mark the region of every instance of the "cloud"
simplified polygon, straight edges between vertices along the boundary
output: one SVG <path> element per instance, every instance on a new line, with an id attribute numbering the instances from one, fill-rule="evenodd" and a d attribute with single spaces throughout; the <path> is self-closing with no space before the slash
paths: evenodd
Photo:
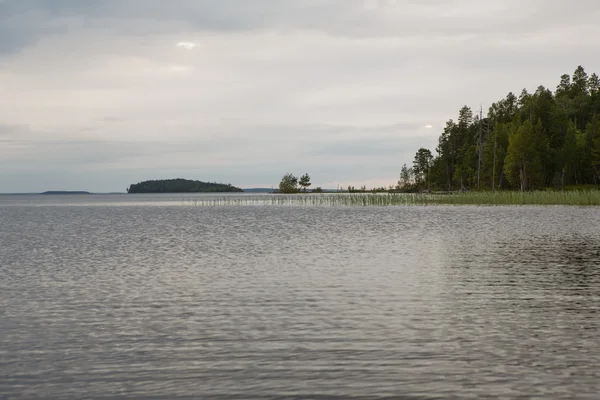
<path id="1" fill-rule="evenodd" d="M 36 131 L 22 137 L 21 148 L 8 154 L 0 160 L 0 168 L 11 173 L 30 174 L 53 171 L 55 176 L 44 180 L 44 188 L 54 187 L 60 183 L 64 174 L 73 174 L 73 166 L 77 165 L 77 173 L 83 176 L 111 176 L 113 187 L 119 188 L 139 180 L 177 176 L 186 176 L 191 178 L 229 182 L 246 187 L 259 186 L 270 186 L 277 183 L 283 171 L 297 171 L 310 169 L 316 183 L 322 184 L 342 179 L 343 174 L 350 174 L 352 179 L 373 180 L 372 172 L 376 171 L 389 176 L 379 180 L 380 184 L 395 180 L 397 161 L 408 149 L 420 145 L 422 137 L 403 138 L 392 134 L 400 129 L 411 127 L 395 126 L 377 126 L 362 128 L 347 126 L 308 125 L 302 126 L 266 126 L 223 127 L 218 136 L 205 135 L 170 141 L 157 140 L 140 142 L 123 137 L 119 140 L 115 138 L 45 140 Z M 281 136 L 280 131 L 290 132 L 295 141 Z M 36 191 L 36 188 L 21 187 L 18 191 Z M 94 190 L 113 191 L 108 187 Z M 374 135 L 380 138 L 373 140 Z"/>
<path id="2" fill-rule="evenodd" d="M 173 65 L 169 67 L 169 69 L 170 71 L 176 73 L 187 73 L 192 71 L 194 69 L 193 68 L 189 66 L 179 65 Z"/>
<path id="3" fill-rule="evenodd" d="M 132 35 L 164 34 L 168 32 L 240 32 L 274 30 L 282 32 L 317 31 L 333 36 L 361 38 L 384 37 L 452 37 L 474 35 L 480 37 L 518 37 L 528 33 L 538 33 L 562 27 L 596 23 L 599 11 L 594 0 L 580 0 L 577 7 L 564 0 L 535 0 L 525 3 L 515 0 L 500 2 L 475 2 L 471 0 L 438 1 L 334 0 L 306 0 L 299 2 L 272 0 L 254 0 L 250 3 L 236 0 L 175 0 L 168 2 L 160 0 L 105 0 L 101 2 L 88 0 L 10 0 L 0 4 L 0 15 L 5 16 L 1 22 L 0 49 L 12 51 L 35 42 L 44 35 L 64 33 L 74 29 L 98 29 Z"/>
<path id="4" fill-rule="evenodd" d="M 316 185 L 338 182 L 378 182 L 383 185 L 394 183 L 402 163 L 410 163 L 418 147 L 436 147 L 438 131 L 464 104 L 485 107 L 507 94 L 542 84 L 553 88 L 562 74 L 572 72 L 579 63 L 590 69 L 600 64 L 597 2 L 583 0 L 575 7 L 565 0 L 488 2 L 467 0 L 407 0 L 403 1 L 323 0 L 284 1 L 278 0 L 176 0 L 168 2 L 160 0 L 9 0 L 0 2 L 0 86 L 7 95 L 0 96 L 0 168 L 0 187 L 7 192 L 50 189 L 67 176 L 95 191 L 114 191 L 133 181 L 173 175 L 224 181 L 246 186 L 275 185 L 283 172 L 309 171 Z"/>
<path id="5" fill-rule="evenodd" d="M 192 42 L 179 42 L 175 45 L 178 47 L 183 48 L 189 50 L 194 49 L 196 46 L 196 44 Z"/>

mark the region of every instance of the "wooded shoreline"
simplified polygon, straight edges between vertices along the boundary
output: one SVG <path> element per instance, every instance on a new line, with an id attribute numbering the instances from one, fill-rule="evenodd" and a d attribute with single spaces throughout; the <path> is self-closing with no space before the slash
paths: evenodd
<path id="1" fill-rule="evenodd" d="M 600 185 L 600 79 L 596 73 L 589 75 L 582 66 L 578 66 L 572 75 L 564 74 L 554 92 L 543 86 L 538 86 L 533 94 L 524 89 L 518 97 L 511 92 L 503 99 L 492 104 L 486 113 L 481 109 L 475 113 L 468 105 L 461 108 L 457 121 L 448 120 L 439 138 L 435 156 L 428 148 L 419 149 L 410 168 L 405 164 L 402 168 L 399 185 L 440 190 L 512 190 L 527 191 L 547 188 L 562 189 L 570 185 Z"/>

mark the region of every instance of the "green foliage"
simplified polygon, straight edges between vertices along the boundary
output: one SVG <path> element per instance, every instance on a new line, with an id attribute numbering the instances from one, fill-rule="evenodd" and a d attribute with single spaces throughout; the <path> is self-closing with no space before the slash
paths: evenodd
<path id="1" fill-rule="evenodd" d="M 297 193 L 298 191 L 298 178 L 292 174 L 288 173 L 283 176 L 279 185 L 279 192 L 282 193 L 286 194 L 293 193 Z"/>
<path id="2" fill-rule="evenodd" d="M 516 186 L 518 185 L 521 191 L 528 190 L 536 185 L 540 180 L 541 160 L 545 139 L 542 134 L 542 126 L 540 121 L 534 126 L 528 119 L 512 133 L 509 138 L 509 144 L 507 154 L 505 160 L 505 169 L 509 182 Z"/>
<path id="3" fill-rule="evenodd" d="M 316 187 L 316 188 L 312 190 L 312 193 L 323 193 L 323 189 L 320 187 Z"/>
<path id="4" fill-rule="evenodd" d="M 488 190 L 508 189 L 526 191 L 549 187 L 562 188 L 569 185 L 600 184 L 600 78 L 595 74 L 588 75 L 583 67 L 578 66 L 574 73 L 562 75 L 555 92 L 540 85 L 532 94 L 524 89 L 518 97 L 511 92 L 503 99 L 492 104 L 485 116 L 474 115 L 469 107 L 461 107 L 457 121 L 449 120 L 439 138 L 435 157 L 428 158 L 423 148 L 418 151 L 414 163 L 414 180 L 419 187 L 453 191 L 458 190 Z"/>
<path id="5" fill-rule="evenodd" d="M 310 176 L 306 173 L 307 174 L 302 175 L 298 182 L 298 184 L 302 187 L 302 191 L 305 192 L 306 192 L 308 187 L 311 186 L 310 180 Z"/>
<path id="6" fill-rule="evenodd" d="M 588 126 L 586 130 L 587 140 L 589 144 L 590 154 L 590 159 L 591 165 L 595 178 L 593 183 L 600 182 L 600 115 L 596 115 L 592 122 Z"/>
<path id="7" fill-rule="evenodd" d="M 588 81 L 590 93 L 592 95 L 596 93 L 600 90 L 600 79 L 597 74 L 593 73 L 590 77 L 589 81 Z"/>
<path id="8" fill-rule="evenodd" d="M 401 187 L 405 187 L 411 185 L 413 180 L 413 170 L 406 165 L 408 164 L 404 164 L 401 170 L 400 176 L 400 180 L 398 182 L 398 186 Z"/>
<path id="9" fill-rule="evenodd" d="M 574 180 L 577 168 L 578 150 L 578 133 L 574 125 L 570 124 L 567 130 L 562 149 L 560 159 L 562 166 L 560 187 L 564 188 L 565 184 L 571 184 Z"/>
<path id="10" fill-rule="evenodd" d="M 428 187 L 429 179 L 428 179 L 431 166 L 432 166 L 433 158 L 431 151 L 424 148 L 420 148 L 417 152 L 414 159 L 412 168 L 415 182 L 418 186 L 424 187 Z"/>
<path id="11" fill-rule="evenodd" d="M 207 193 L 230 192 L 243 192 L 243 190 L 230 184 L 210 183 L 200 181 L 181 179 L 171 179 L 167 180 L 150 180 L 130 185 L 127 192 L 131 194 L 138 193 Z"/>

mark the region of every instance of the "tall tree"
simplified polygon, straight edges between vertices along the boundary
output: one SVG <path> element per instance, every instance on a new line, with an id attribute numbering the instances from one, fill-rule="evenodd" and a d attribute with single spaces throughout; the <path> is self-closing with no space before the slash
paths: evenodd
<path id="1" fill-rule="evenodd" d="M 561 178 L 561 188 L 564 188 L 565 180 L 569 183 L 571 183 L 575 173 L 577 157 L 577 134 L 575 126 L 571 122 L 566 134 L 561 156 L 562 163 Z"/>
<path id="2" fill-rule="evenodd" d="M 399 188 L 400 187 L 405 187 L 409 186 L 412 182 L 412 180 L 413 170 L 406 165 L 408 164 L 404 164 L 401 169 L 400 175 L 400 179 L 398 183 Z"/>
<path id="3" fill-rule="evenodd" d="M 431 151 L 424 148 L 422 148 L 417 151 L 413 163 L 413 170 L 415 181 L 419 186 L 424 187 L 429 187 L 428 177 L 429 171 L 432 165 L 433 157 Z"/>
<path id="4" fill-rule="evenodd" d="M 308 187 L 311 186 L 310 177 L 306 172 L 305 174 L 301 176 L 298 183 L 302 188 L 303 192 L 306 192 Z"/>
<path id="5" fill-rule="evenodd" d="M 581 65 L 576 68 L 572 78 L 574 94 L 588 94 L 588 79 L 589 81 L 588 75 L 583 67 Z"/>
<path id="6" fill-rule="evenodd" d="M 509 181 L 514 184 L 519 186 L 521 191 L 528 190 L 534 186 L 539 177 L 541 165 L 541 155 L 539 151 L 539 144 L 535 142 L 544 139 L 540 137 L 541 123 L 534 125 L 527 119 L 522 125 L 517 126 L 509 138 L 509 145 L 507 155 L 505 161 L 505 168 Z"/>
<path id="7" fill-rule="evenodd" d="M 297 193 L 298 191 L 297 184 L 298 186 L 298 178 L 292 174 L 290 173 L 286 173 L 282 178 L 279 185 L 279 192 L 282 193 Z"/>
<path id="8" fill-rule="evenodd" d="M 459 140 L 458 125 L 453 120 L 449 120 L 439 138 L 437 150 L 439 162 L 442 165 L 445 171 L 444 178 L 444 185 L 441 181 L 439 186 L 445 186 L 447 189 L 452 190 L 452 186 L 457 156 L 457 151 L 459 147 Z"/>
<path id="9" fill-rule="evenodd" d="M 592 122 L 588 126 L 586 132 L 588 138 L 587 142 L 589 143 L 590 149 L 591 168 L 592 168 L 594 175 L 594 182 L 600 183 L 600 115 L 596 115 Z"/>
<path id="10" fill-rule="evenodd" d="M 591 94 L 593 94 L 597 93 L 600 89 L 600 79 L 596 73 L 594 73 L 590 76 L 589 81 L 589 90 Z"/>
<path id="11" fill-rule="evenodd" d="M 568 74 L 563 74 L 560 79 L 560 82 L 556 89 L 556 96 L 567 96 L 570 94 L 572 85 L 571 84 L 571 76 Z"/>

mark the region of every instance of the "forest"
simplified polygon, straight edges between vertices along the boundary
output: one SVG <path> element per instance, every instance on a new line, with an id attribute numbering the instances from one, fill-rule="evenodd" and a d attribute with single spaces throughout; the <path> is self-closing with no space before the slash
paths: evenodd
<path id="1" fill-rule="evenodd" d="M 171 179 L 167 180 L 150 180 L 131 185 L 127 190 L 128 194 L 141 193 L 211 193 L 234 192 L 243 192 L 243 190 L 230 184 L 211 183 L 199 181 L 182 179 Z"/>
<path id="2" fill-rule="evenodd" d="M 540 86 L 531 94 L 524 88 L 518 97 L 511 92 L 503 99 L 492 104 L 485 115 L 478 109 L 475 116 L 471 108 L 464 106 L 459 112 L 457 121 L 449 120 L 439 138 L 435 156 L 429 149 L 422 148 L 417 151 L 412 167 L 402 166 L 398 187 L 405 190 L 514 190 L 527 191 L 548 188 L 560 189 L 589 187 L 600 184 L 600 80 L 597 74 L 588 75 L 583 66 L 578 66 L 572 75 L 564 74 L 555 90 Z"/>

